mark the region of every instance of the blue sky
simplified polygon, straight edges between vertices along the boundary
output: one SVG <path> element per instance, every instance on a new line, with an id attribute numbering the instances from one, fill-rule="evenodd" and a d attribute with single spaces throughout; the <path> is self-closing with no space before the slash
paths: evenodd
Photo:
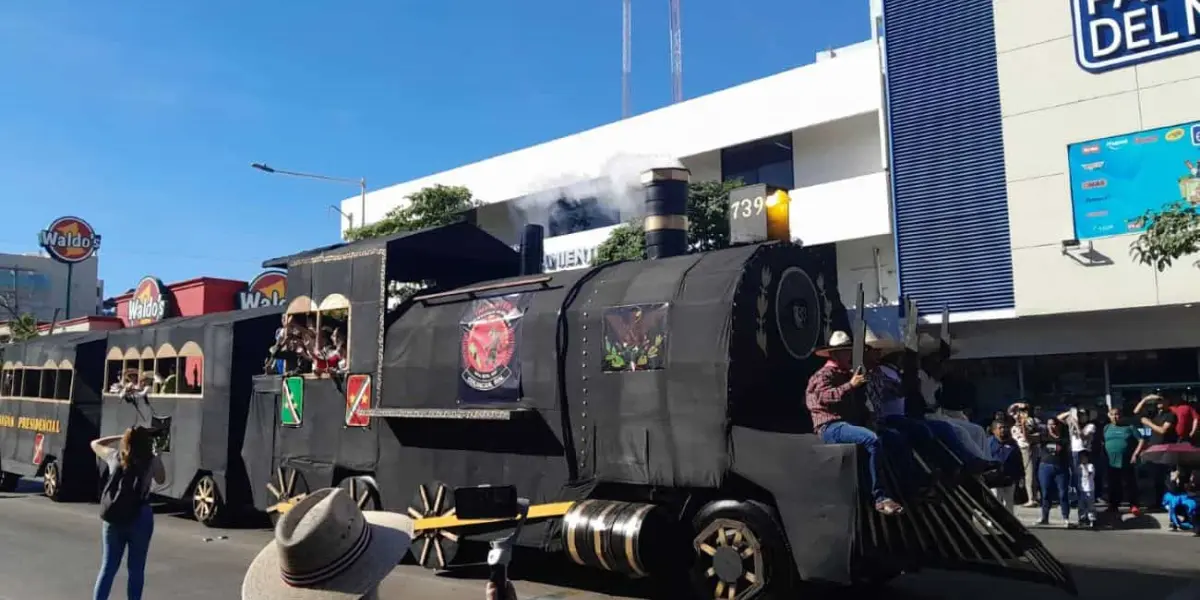
<path id="1" fill-rule="evenodd" d="M 104 238 L 100 267 L 108 296 L 122 292 L 148 273 L 168 282 L 204 275 L 249 280 L 264 259 L 338 241 L 338 218 L 327 206 L 356 193 L 355 187 L 264 174 L 248 167 L 257 160 L 279 168 L 366 179 L 371 190 L 615 121 L 620 115 L 620 0 L 420 0 L 315 1 L 95 2 L 41 0 L 0 3 L 0 227 L 0 252 L 35 252 L 37 231 L 66 213 L 88 219 Z M 682 0 L 685 97 L 693 97 L 811 62 L 816 51 L 869 38 L 868 1 L 764 0 Z M 670 102 L 666 0 L 634 0 L 634 108 L 639 114 Z"/>

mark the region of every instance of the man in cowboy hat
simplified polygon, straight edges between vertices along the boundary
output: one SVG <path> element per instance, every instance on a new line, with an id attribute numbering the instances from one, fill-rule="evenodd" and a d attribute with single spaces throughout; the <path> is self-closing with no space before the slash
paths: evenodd
<path id="1" fill-rule="evenodd" d="M 413 523 L 408 517 L 391 512 L 361 511 L 355 501 L 341 488 L 326 488 L 313 493 L 297 504 L 280 519 L 275 530 L 275 538 L 255 558 L 245 576 L 242 588 L 242 600 L 377 600 L 378 586 L 399 562 L 410 547 Z"/>
<path id="2" fill-rule="evenodd" d="M 986 456 L 973 451 L 961 442 L 953 425 L 942 421 L 908 418 L 905 409 L 905 397 L 902 385 L 900 359 L 906 347 L 898 341 L 887 336 L 877 337 L 867 342 L 875 365 L 872 369 L 867 387 L 868 400 L 876 410 L 879 423 L 902 434 L 915 446 L 923 449 L 935 456 L 941 456 L 940 447 L 935 441 L 941 441 L 970 473 L 983 473 L 994 468 Z"/>
<path id="3" fill-rule="evenodd" d="M 828 345 L 815 351 L 816 355 L 829 360 L 810 378 L 806 390 L 806 404 L 812 418 L 814 431 L 826 443 L 843 443 L 861 445 L 868 453 L 868 473 L 876 510 L 886 515 L 894 515 L 903 512 L 901 505 L 891 498 L 882 479 L 885 446 L 892 455 L 911 458 L 911 454 L 898 434 L 888 429 L 883 429 L 878 432 L 866 427 L 869 412 L 864 394 L 859 393 L 868 380 L 865 373 L 851 371 L 853 346 L 850 336 L 845 331 L 834 331 Z M 902 459 L 896 462 L 900 468 L 906 467 Z M 869 334 L 864 342 L 872 340 Z M 900 476 L 901 480 L 912 480 Z"/>

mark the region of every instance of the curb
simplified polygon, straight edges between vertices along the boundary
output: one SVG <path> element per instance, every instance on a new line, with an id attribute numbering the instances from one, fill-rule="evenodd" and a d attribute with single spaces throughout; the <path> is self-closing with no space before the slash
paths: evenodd
<path id="1" fill-rule="evenodd" d="M 1097 515 L 1097 529 L 1110 530 L 1171 533 L 1168 515 L 1164 512 L 1149 513 L 1145 512 L 1138 516 L 1122 511 L 1117 518 L 1100 510 Z M 1030 524 L 1040 519 L 1041 513 L 1040 508 L 1029 508 L 1022 506 L 1017 506 L 1014 511 L 1015 516 L 1027 527 L 1031 529 L 1062 529 L 1055 524 L 1060 514 L 1056 504 L 1050 511 L 1051 525 L 1041 526 L 1031 526 Z M 1071 512 L 1071 524 L 1077 523 L 1078 515 L 1074 507 Z"/>

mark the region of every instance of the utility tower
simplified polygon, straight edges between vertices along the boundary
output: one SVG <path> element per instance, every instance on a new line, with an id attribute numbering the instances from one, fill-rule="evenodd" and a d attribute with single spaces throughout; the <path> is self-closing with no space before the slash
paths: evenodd
<path id="1" fill-rule="evenodd" d="M 682 43 L 680 9 L 680 0 L 669 0 L 670 6 L 670 15 L 669 19 L 672 89 L 672 102 L 679 102 L 683 100 L 682 79 Z"/>
<path id="2" fill-rule="evenodd" d="M 631 104 L 631 82 L 632 60 L 632 49 L 631 0 L 623 0 L 623 26 L 622 49 L 622 118 L 627 118 L 631 116 L 632 109 Z"/>

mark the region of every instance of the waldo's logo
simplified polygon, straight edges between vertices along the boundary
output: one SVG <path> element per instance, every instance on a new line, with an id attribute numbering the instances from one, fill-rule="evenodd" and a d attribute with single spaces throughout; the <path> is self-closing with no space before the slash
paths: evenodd
<path id="1" fill-rule="evenodd" d="M 138 283 L 128 304 L 128 320 L 131 325 L 148 325 L 162 320 L 167 315 L 167 299 L 160 281 L 152 276 L 146 276 Z"/>
<path id="2" fill-rule="evenodd" d="M 238 303 L 240 309 L 245 309 L 270 306 L 277 306 L 285 303 L 287 288 L 287 274 L 279 271 L 266 271 L 259 275 L 247 285 L 247 290 L 238 293 Z"/>
<path id="3" fill-rule="evenodd" d="M 39 234 L 39 245 L 47 251 L 51 257 L 60 262 L 67 263 L 76 263 L 84 261 L 93 256 L 100 246 L 101 238 L 87 222 L 76 217 L 67 216 L 58 218 Z"/>

